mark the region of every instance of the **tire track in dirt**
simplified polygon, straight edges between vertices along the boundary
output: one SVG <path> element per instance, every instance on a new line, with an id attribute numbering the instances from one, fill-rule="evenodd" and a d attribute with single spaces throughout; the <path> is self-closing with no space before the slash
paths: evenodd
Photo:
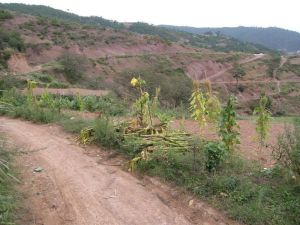
<path id="1" fill-rule="evenodd" d="M 100 164 L 96 161 L 108 159 L 108 152 L 91 147 L 84 149 L 74 143 L 73 137 L 63 132 L 57 125 L 38 125 L 27 122 L 5 118 L 0 118 L 0 131 L 5 132 L 14 145 L 20 146 L 28 152 L 18 158 L 19 163 L 23 169 L 22 176 L 24 183 L 20 188 L 28 192 L 26 202 L 27 214 L 22 221 L 22 225 L 33 224 L 42 225 L 98 225 L 107 224 L 111 225 L 118 224 L 130 225 L 139 224 L 168 224 L 172 225 L 197 224 L 214 225 L 237 224 L 227 219 L 223 215 L 192 196 L 161 182 L 154 178 L 147 178 L 139 179 L 124 171 L 119 167 Z M 36 166 L 40 166 L 45 169 L 40 173 L 31 173 Z M 194 199 L 193 205 L 189 207 L 189 200 Z M 123 161 L 117 156 L 118 163 Z M 39 151 L 29 152 L 33 150 Z"/>

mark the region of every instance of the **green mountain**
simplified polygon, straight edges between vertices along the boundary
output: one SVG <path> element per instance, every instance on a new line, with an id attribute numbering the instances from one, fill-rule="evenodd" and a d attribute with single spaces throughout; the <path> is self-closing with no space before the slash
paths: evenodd
<path id="1" fill-rule="evenodd" d="M 51 18 L 61 20 L 68 22 L 78 23 L 95 26 L 109 27 L 118 29 L 123 28 L 124 28 L 124 24 L 113 21 L 94 16 L 88 17 L 79 16 L 75 14 L 56 9 L 47 6 L 39 5 L 30 5 L 15 3 L 0 3 L 0 8 L 18 12 L 35 16 L 38 16 Z"/>
<path id="2" fill-rule="evenodd" d="M 174 29 L 174 30 L 187 32 L 195 34 L 214 34 L 218 35 L 223 34 L 237 39 L 241 41 L 254 43 L 262 45 L 267 47 L 271 49 L 284 51 L 289 52 L 296 52 L 300 50 L 300 33 L 293 31 L 288 30 L 274 27 L 265 28 L 249 27 L 237 27 L 207 28 L 199 28 L 183 26 L 176 26 L 162 25 L 161 27 Z"/>
<path id="3" fill-rule="evenodd" d="M 137 22 L 139 23 L 134 23 L 129 26 L 129 30 L 135 32 L 142 34 L 156 35 L 166 40 L 180 42 L 183 44 L 189 44 L 196 47 L 212 49 L 216 51 L 220 51 L 227 52 L 233 51 L 248 52 L 252 53 L 267 52 L 271 50 L 259 44 L 254 44 L 237 40 L 237 39 L 233 38 L 223 35 L 213 35 L 193 34 L 189 32 L 176 30 L 163 27 L 154 26 L 146 23 Z"/>
<path id="4" fill-rule="evenodd" d="M 7 4 L 0 3 L 0 9 L 5 9 L 35 16 L 46 17 L 67 22 L 76 23 L 93 26 L 108 27 L 120 30 L 127 30 L 138 33 L 158 36 L 168 43 L 173 42 L 177 42 L 181 44 L 188 45 L 195 47 L 211 49 L 217 51 L 227 52 L 234 51 L 254 53 L 265 52 L 269 52 L 269 49 L 261 45 L 244 42 L 224 35 L 197 35 L 187 32 L 155 26 L 145 23 L 133 23 L 128 26 L 118 22 L 109 20 L 94 16 L 90 17 L 84 17 L 71 13 L 41 5 L 30 5 L 14 3 L 10 4 L 6 3 Z"/>

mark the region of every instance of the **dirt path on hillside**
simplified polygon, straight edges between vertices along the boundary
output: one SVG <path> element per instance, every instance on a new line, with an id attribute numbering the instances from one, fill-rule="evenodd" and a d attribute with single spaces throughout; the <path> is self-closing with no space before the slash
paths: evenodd
<path id="1" fill-rule="evenodd" d="M 228 220 L 215 210 L 175 187 L 167 185 L 153 178 L 144 178 L 139 179 L 124 171 L 117 165 L 122 164 L 123 160 L 111 152 L 101 150 L 91 147 L 84 149 L 74 143 L 74 138 L 64 132 L 57 125 L 38 125 L 27 122 L 5 118 L 0 118 L 0 131 L 5 133 L 12 144 L 22 147 L 23 153 L 17 159 L 22 169 L 21 176 L 24 183 L 19 189 L 26 191 L 26 214 L 20 224 L 25 225 L 108 225 L 120 224 L 125 225 L 146 225 L 171 224 L 169 225 L 200 224 L 210 225 L 221 224 L 237 224 Z M 42 167 L 44 171 L 37 173 L 32 171 L 38 166 Z M 193 204 L 189 204 L 193 200 Z"/>
<path id="2" fill-rule="evenodd" d="M 229 66 L 229 67 L 219 71 L 219 72 L 216 73 L 208 77 L 207 77 L 204 78 L 198 81 L 203 82 L 207 80 L 213 81 L 212 80 L 219 77 L 228 71 L 234 68 L 232 67 L 234 66 Z M 265 56 L 266 55 L 261 53 L 259 54 L 254 54 L 254 56 L 240 61 L 239 64 L 245 64 L 256 60 L 261 58 Z"/>

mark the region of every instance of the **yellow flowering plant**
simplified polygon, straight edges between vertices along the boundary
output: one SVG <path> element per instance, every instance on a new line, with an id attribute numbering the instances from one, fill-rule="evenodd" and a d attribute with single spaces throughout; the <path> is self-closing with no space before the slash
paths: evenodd
<path id="1" fill-rule="evenodd" d="M 143 90 L 143 86 L 147 83 L 144 80 L 139 77 L 137 78 L 133 77 L 130 82 L 133 87 L 138 89 L 140 92 L 140 96 L 136 101 L 134 105 L 134 110 L 137 117 L 137 122 L 139 126 L 152 126 L 152 117 L 150 109 L 150 97 L 149 93 Z"/>

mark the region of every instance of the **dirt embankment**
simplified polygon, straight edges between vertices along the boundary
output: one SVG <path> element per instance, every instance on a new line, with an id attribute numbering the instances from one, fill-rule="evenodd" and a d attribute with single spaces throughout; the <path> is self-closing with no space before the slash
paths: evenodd
<path id="1" fill-rule="evenodd" d="M 13 144 L 22 147 L 23 154 L 17 159 L 22 169 L 22 176 L 24 183 L 20 188 L 27 193 L 26 206 L 27 210 L 21 224 L 26 225 L 33 224 L 42 225 L 111 225 L 118 224 L 127 225 L 168 224 L 172 225 L 197 224 L 214 225 L 237 224 L 228 220 L 221 214 L 204 203 L 197 200 L 174 187 L 164 184 L 153 178 L 138 179 L 120 168 L 123 160 L 108 151 L 103 151 L 90 147 L 84 149 L 75 144 L 73 137 L 61 131 L 59 127 L 52 125 L 35 125 L 28 122 L 4 118 L 0 118 L 0 131 L 5 132 Z M 38 166 L 44 168 L 41 172 L 33 173 L 33 169 Z M 191 199 L 195 199 L 193 204 L 189 204 Z"/>

